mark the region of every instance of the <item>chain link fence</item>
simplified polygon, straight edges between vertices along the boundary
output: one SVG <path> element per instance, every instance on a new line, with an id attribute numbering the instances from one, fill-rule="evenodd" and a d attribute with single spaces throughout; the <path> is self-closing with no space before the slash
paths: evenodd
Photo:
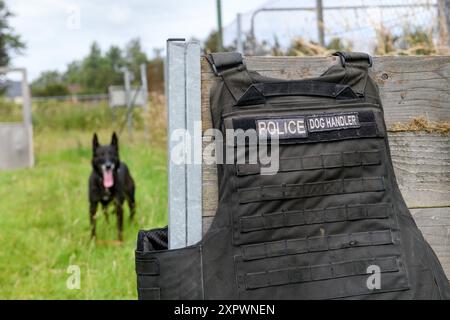
<path id="1" fill-rule="evenodd" d="M 223 29 L 224 46 L 229 49 L 236 49 L 247 54 L 263 55 L 267 54 L 302 55 L 317 54 L 329 50 L 346 50 L 363 51 L 375 54 L 428 54 L 439 53 L 440 49 L 447 48 L 448 34 L 442 32 L 448 25 L 448 0 L 442 0 L 306 0 L 302 1 L 288 0 L 271 0 L 255 10 L 238 15 L 234 21 Z"/>

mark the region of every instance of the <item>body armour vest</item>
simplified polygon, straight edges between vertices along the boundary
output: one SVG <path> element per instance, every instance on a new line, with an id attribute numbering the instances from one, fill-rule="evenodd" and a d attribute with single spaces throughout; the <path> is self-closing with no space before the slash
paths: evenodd
<path id="1" fill-rule="evenodd" d="M 270 78 L 247 70 L 239 53 L 221 53 L 209 55 L 208 60 L 217 76 L 217 82 L 211 93 L 210 104 L 213 126 L 225 135 L 240 129 L 245 132 L 252 129 L 259 135 L 278 140 L 278 167 L 276 172 L 262 175 L 263 162 L 245 163 L 236 154 L 232 163 L 218 164 L 219 201 L 217 212 L 210 228 L 198 244 L 180 249 L 166 250 L 165 230 L 140 231 L 135 258 L 139 299 L 450 299 L 449 282 L 436 256 L 416 225 L 399 191 L 392 165 L 382 105 L 377 86 L 367 73 L 373 61 L 367 54 L 338 52 L 339 61 L 319 77 L 292 81 Z M 251 146 L 261 148 L 261 140 L 244 139 L 244 157 L 248 156 Z M 223 143 L 223 154 L 231 149 Z"/>

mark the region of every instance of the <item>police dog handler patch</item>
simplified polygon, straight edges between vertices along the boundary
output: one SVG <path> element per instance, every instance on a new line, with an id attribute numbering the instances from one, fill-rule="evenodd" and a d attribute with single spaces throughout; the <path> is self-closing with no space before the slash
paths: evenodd
<path id="1" fill-rule="evenodd" d="M 307 126 L 309 132 L 315 132 L 336 130 L 354 128 L 359 128 L 360 124 L 358 114 L 356 111 L 351 113 L 324 114 L 309 116 L 307 116 Z"/>
<path id="2" fill-rule="evenodd" d="M 308 132 L 316 132 L 338 130 L 342 129 L 359 128 L 360 126 L 359 117 L 357 112 L 350 113 L 341 113 L 325 114 L 284 118 L 258 119 L 256 123 L 259 137 L 265 135 L 268 137 L 272 137 L 276 136 L 280 139 L 307 138 L 308 136 Z"/>
<path id="3" fill-rule="evenodd" d="M 276 136 L 280 139 L 305 138 L 307 137 L 307 133 L 305 121 L 305 116 L 298 116 L 300 117 L 283 118 L 261 119 L 256 121 L 257 128 L 259 136 L 275 137 Z"/>

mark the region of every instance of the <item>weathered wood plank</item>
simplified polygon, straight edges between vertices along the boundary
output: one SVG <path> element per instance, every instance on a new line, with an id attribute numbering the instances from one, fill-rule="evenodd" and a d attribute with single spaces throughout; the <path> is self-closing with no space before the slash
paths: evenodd
<path id="1" fill-rule="evenodd" d="M 448 278 L 450 278 L 450 207 L 444 208 L 413 209 L 410 210 L 419 228 L 427 241 L 432 247 L 440 261 Z"/>
<path id="2" fill-rule="evenodd" d="M 437 134 L 413 133 L 390 133 L 389 140 L 394 168 L 396 176 L 400 189 L 409 208 L 438 207 L 450 206 L 450 137 Z"/>

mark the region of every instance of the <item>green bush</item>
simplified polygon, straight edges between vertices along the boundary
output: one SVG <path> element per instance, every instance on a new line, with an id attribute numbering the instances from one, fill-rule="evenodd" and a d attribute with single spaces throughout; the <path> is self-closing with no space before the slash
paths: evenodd
<path id="1" fill-rule="evenodd" d="M 63 84 L 57 83 L 53 83 L 41 88 L 40 87 L 36 88 L 32 87 L 32 94 L 33 96 L 44 97 L 65 96 L 70 94 L 70 92 L 67 86 Z"/>
<path id="2" fill-rule="evenodd" d="M 38 102 L 33 105 L 33 113 L 32 117 L 35 130 L 43 130 L 47 129 L 58 130 L 72 130 L 76 129 L 93 131 L 103 129 L 119 130 L 126 126 L 126 108 L 119 108 L 113 111 L 109 108 L 106 102 L 94 104 L 53 101 L 49 100 L 44 102 Z M 136 108 L 133 113 L 134 128 L 140 129 L 143 125 L 142 108 Z"/>

